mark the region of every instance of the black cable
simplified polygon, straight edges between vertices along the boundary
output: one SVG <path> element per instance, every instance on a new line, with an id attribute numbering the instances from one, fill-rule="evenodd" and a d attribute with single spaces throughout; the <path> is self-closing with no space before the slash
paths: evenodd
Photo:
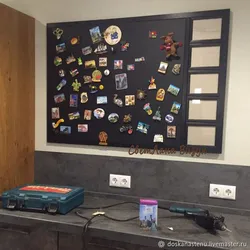
<path id="1" fill-rule="evenodd" d="M 118 203 L 110 205 L 105 206 L 93 207 L 88 207 L 80 206 L 77 208 L 84 209 L 100 209 L 100 208 L 104 209 L 113 207 L 126 204 L 134 204 L 139 205 L 139 203 L 137 202 L 122 202 Z"/>
<path id="2" fill-rule="evenodd" d="M 139 218 L 139 216 L 134 217 L 126 219 L 118 219 L 110 217 L 104 214 L 103 216 L 108 219 L 119 222 L 125 222 L 134 220 Z"/>

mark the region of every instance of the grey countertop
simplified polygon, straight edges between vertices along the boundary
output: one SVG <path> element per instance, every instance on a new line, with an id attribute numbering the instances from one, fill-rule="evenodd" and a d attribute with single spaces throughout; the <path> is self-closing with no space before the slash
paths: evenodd
<path id="1" fill-rule="evenodd" d="M 250 249 L 250 218 L 246 216 L 227 214 L 223 214 L 227 226 L 233 232 L 220 232 L 216 235 L 212 234 L 195 224 L 195 222 L 186 218 L 182 215 L 177 215 L 164 210 L 158 210 L 158 220 L 159 230 L 155 232 L 143 231 L 139 226 L 138 220 L 123 222 L 118 222 L 107 219 L 103 217 L 97 217 L 89 227 L 89 234 L 94 237 L 100 237 L 106 239 L 122 241 L 130 243 L 154 247 L 158 248 L 158 243 L 161 239 L 168 247 L 171 242 L 179 243 L 188 242 L 195 242 L 209 244 L 214 243 L 213 247 L 220 248 L 227 248 L 227 244 L 235 244 L 231 249 Z M 52 230 L 74 234 L 82 234 L 84 225 L 86 220 L 75 215 L 75 211 L 80 211 L 85 216 L 90 218 L 95 210 L 91 210 L 77 209 L 66 215 L 50 215 L 38 213 L 15 211 L 11 211 L 0 209 L 0 223 L 28 226 L 32 228 L 43 227 L 47 230 Z M 121 206 L 102 210 L 109 216 L 116 218 L 123 219 L 138 216 L 138 209 L 137 205 L 131 204 L 126 204 Z M 93 197 L 87 196 L 84 206 L 89 207 L 101 207 L 120 202 L 122 200 L 107 198 Z M 169 231 L 168 227 L 173 227 L 173 231 Z M 236 246 L 236 244 L 243 244 L 242 246 Z M 189 247 L 180 249 L 186 250 Z"/>

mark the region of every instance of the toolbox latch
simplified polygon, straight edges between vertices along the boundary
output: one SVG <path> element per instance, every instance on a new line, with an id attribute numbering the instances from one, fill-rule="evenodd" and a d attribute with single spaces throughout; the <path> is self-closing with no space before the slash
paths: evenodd
<path id="1" fill-rule="evenodd" d="M 56 203 L 50 203 L 48 207 L 47 212 L 51 214 L 56 214 L 58 210 L 58 204 Z"/>
<path id="2" fill-rule="evenodd" d="M 10 209 L 14 210 L 16 208 L 17 204 L 17 200 L 13 199 L 9 199 L 7 204 L 7 208 Z"/>

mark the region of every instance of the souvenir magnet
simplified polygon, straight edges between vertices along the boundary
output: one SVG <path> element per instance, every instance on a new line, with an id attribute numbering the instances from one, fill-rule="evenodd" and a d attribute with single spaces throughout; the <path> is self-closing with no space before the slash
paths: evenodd
<path id="1" fill-rule="evenodd" d="M 146 99 L 146 95 L 147 96 L 145 91 L 143 90 L 137 90 L 137 92 L 136 96 L 138 100 L 142 100 Z"/>
<path id="2" fill-rule="evenodd" d="M 181 89 L 171 84 L 170 85 L 167 91 L 175 96 L 177 96 L 180 90 Z"/>
<path id="3" fill-rule="evenodd" d="M 123 52 L 127 51 L 130 45 L 128 42 L 124 41 L 122 41 L 121 44 L 121 51 Z"/>
<path id="4" fill-rule="evenodd" d="M 117 94 L 115 94 L 113 99 L 113 103 L 117 105 L 119 107 L 123 107 L 123 102 L 121 98 L 120 97 L 119 99 Z"/>
<path id="5" fill-rule="evenodd" d="M 179 75 L 180 73 L 181 68 L 181 64 L 175 64 L 172 70 L 172 73 L 175 75 Z"/>
<path id="6" fill-rule="evenodd" d="M 94 115 L 96 119 L 102 119 L 105 115 L 105 111 L 103 109 L 99 108 L 98 108 L 94 110 Z"/>
<path id="7" fill-rule="evenodd" d="M 66 100 L 64 93 L 57 95 L 54 96 L 54 99 L 55 103 L 60 103 Z"/>
<path id="8" fill-rule="evenodd" d="M 167 138 L 176 138 L 176 126 L 167 126 Z"/>
<path id="9" fill-rule="evenodd" d="M 89 30 L 90 32 L 90 34 L 92 41 L 94 44 L 99 42 L 102 41 L 102 37 L 99 26 L 97 26 Z"/>
<path id="10" fill-rule="evenodd" d="M 160 62 L 160 65 L 158 71 L 159 73 L 166 74 L 167 69 L 168 67 L 168 63 L 164 62 Z"/>
<path id="11" fill-rule="evenodd" d="M 128 115 L 124 115 L 123 122 L 124 123 L 130 123 L 132 120 L 132 115 L 130 114 L 126 114 Z"/>
<path id="12" fill-rule="evenodd" d="M 168 123 L 172 123 L 174 121 L 174 117 L 170 114 L 168 114 L 167 116 L 166 114 L 165 121 Z"/>
<path id="13" fill-rule="evenodd" d="M 123 90 L 128 88 L 127 74 L 125 73 L 116 75 L 115 76 L 116 90 Z"/>
<path id="14" fill-rule="evenodd" d="M 181 104 L 177 102 L 174 102 L 172 106 L 171 111 L 173 113 L 178 114 L 181 107 Z"/>
<path id="15" fill-rule="evenodd" d="M 66 51 L 66 44 L 65 43 L 61 43 L 61 44 L 56 45 L 56 51 L 57 53 L 61 53 Z"/>
<path id="16" fill-rule="evenodd" d="M 102 74 L 101 71 L 97 70 L 95 70 L 94 72 L 93 70 L 92 77 L 92 82 L 100 82 L 102 78 Z"/>
<path id="17" fill-rule="evenodd" d="M 84 132 L 82 133 L 88 132 L 88 124 L 78 124 L 78 132 Z"/>
<path id="18" fill-rule="evenodd" d="M 59 41 L 59 39 L 60 39 L 63 34 L 63 30 L 59 28 L 58 28 L 54 30 L 53 33 Z"/>
<path id="19" fill-rule="evenodd" d="M 157 91 L 156 98 L 156 100 L 159 101 L 163 101 L 165 97 L 165 90 L 161 88 Z"/>
<path id="20" fill-rule="evenodd" d="M 75 45 L 80 43 L 80 37 L 79 36 L 77 37 L 73 37 L 71 40 L 71 45 Z"/>
<path id="21" fill-rule="evenodd" d="M 63 69 L 60 69 L 58 72 L 59 76 L 61 77 L 65 77 L 66 73 Z"/>
<path id="22" fill-rule="evenodd" d="M 111 26 L 110 26 L 105 30 L 104 34 L 104 38 L 107 43 L 108 44 L 112 46 L 115 45 L 120 42 L 120 41 L 122 37 L 122 33 L 119 27 L 114 25 L 113 25 Z"/>
<path id="23" fill-rule="evenodd" d="M 59 119 L 60 117 L 60 115 L 59 108 L 57 107 L 53 108 L 51 110 L 52 115 L 52 119 Z"/>
<path id="24" fill-rule="evenodd" d="M 78 65 L 81 66 L 83 64 L 82 59 L 81 57 L 78 57 L 77 60 Z"/>
<path id="25" fill-rule="evenodd" d="M 134 64 L 130 64 L 128 65 L 127 66 L 127 71 L 134 71 L 135 69 L 135 65 Z"/>
<path id="26" fill-rule="evenodd" d="M 142 133 L 147 134 L 150 126 L 149 125 L 142 122 L 138 122 L 137 129 L 136 130 Z"/>
<path id="27" fill-rule="evenodd" d="M 149 84 L 148 88 L 149 90 L 153 90 L 157 88 L 155 81 L 155 80 L 152 76 L 150 80 L 149 79 Z"/>
<path id="28" fill-rule="evenodd" d="M 92 81 L 92 77 L 90 76 L 85 75 L 83 76 L 84 84 L 91 83 Z"/>
<path id="29" fill-rule="evenodd" d="M 85 68 L 88 69 L 92 68 L 96 68 L 96 64 L 95 60 L 91 60 L 89 61 L 85 61 Z"/>
<path id="30" fill-rule="evenodd" d="M 97 99 L 97 104 L 107 104 L 108 103 L 107 96 L 98 96 Z"/>
<path id="31" fill-rule="evenodd" d="M 77 81 L 79 80 L 75 79 L 76 80 L 72 83 L 73 91 L 79 92 L 79 88 L 81 87 L 81 83 Z"/>
<path id="32" fill-rule="evenodd" d="M 161 121 L 162 118 L 161 117 L 160 107 L 159 106 L 157 112 L 156 110 L 154 117 L 153 115 L 153 120 L 157 121 Z"/>
<path id="33" fill-rule="evenodd" d="M 66 79 L 62 79 L 61 82 L 56 86 L 58 87 L 56 87 L 59 92 L 67 83 Z"/>
<path id="34" fill-rule="evenodd" d="M 81 103 L 87 103 L 88 101 L 88 96 L 87 92 L 82 92 L 81 95 Z"/>
<path id="35" fill-rule="evenodd" d="M 91 46 L 87 46 L 87 47 L 82 48 L 82 54 L 84 55 L 88 55 L 92 53 L 92 51 L 93 51 Z"/>
<path id="36" fill-rule="evenodd" d="M 128 124 L 127 125 L 123 125 L 122 128 L 121 126 L 119 130 L 121 133 L 128 132 L 128 134 L 132 134 L 133 130 L 132 125 Z"/>
<path id="37" fill-rule="evenodd" d="M 78 75 L 79 74 L 78 69 L 72 69 L 74 70 L 70 70 L 70 73 L 72 77 L 74 77 Z"/>
<path id="38" fill-rule="evenodd" d="M 99 88 L 101 90 L 105 89 L 104 88 L 104 85 L 100 85 Z"/>
<path id="39" fill-rule="evenodd" d="M 104 72 L 105 77 L 106 76 L 109 76 L 110 72 L 107 68 Z"/>
<path id="40" fill-rule="evenodd" d="M 58 56 L 57 55 L 54 59 L 54 63 L 56 67 L 57 66 L 62 65 L 62 58 L 61 58 Z"/>
<path id="41" fill-rule="evenodd" d="M 163 143 L 163 139 L 164 141 L 163 136 L 164 135 L 159 134 L 155 134 L 157 135 L 154 135 L 154 139 L 153 142 L 156 143 Z"/>
<path id="42" fill-rule="evenodd" d="M 69 106 L 72 107 L 77 107 L 78 105 L 78 95 L 76 94 L 72 94 L 70 95 L 70 99 Z"/>
<path id="43" fill-rule="evenodd" d="M 68 65 L 76 61 L 75 57 L 72 55 L 71 55 L 66 58 L 66 62 Z"/>
<path id="44" fill-rule="evenodd" d="M 149 38 L 153 39 L 157 38 L 157 31 L 149 31 Z"/>
<path id="45" fill-rule="evenodd" d="M 100 57 L 99 60 L 99 67 L 107 67 L 107 57 Z"/>
<path id="46" fill-rule="evenodd" d="M 100 43 L 94 51 L 95 54 L 99 55 L 104 54 L 108 52 L 107 49 L 107 45 L 103 44 L 105 43 Z"/>
<path id="47" fill-rule="evenodd" d="M 59 127 L 60 124 L 64 122 L 64 119 L 62 119 L 58 120 L 55 124 L 55 122 L 52 123 L 52 127 L 55 129 Z"/>
<path id="48" fill-rule="evenodd" d="M 63 134 L 71 134 L 71 127 L 69 126 L 60 126 L 60 133 Z"/>
<path id="49" fill-rule="evenodd" d="M 109 122 L 113 123 L 117 123 L 119 119 L 119 115 L 116 113 L 111 113 L 108 117 Z"/>
<path id="50" fill-rule="evenodd" d="M 135 105 L 135 95 L 125 95 L 125 106 L 131 106 Z"/>
<path id="51" fill-rule="evenodd" d="M 68 114 L 69 120 L 75 120 L 80 118 L 80 113 L 78 112 L 72 112 L 74 113 L 70 113 Z"/>
<path id="52" fill-rule="evenodd" d="M 146 103 L 143 108 L 144 110 L 145 111 L 146 111 L 148 115 L 152 115 L 152 109 L 150 105 L 150 103 Z"/>
<path id="53" fill-rule="evenodd" d="M 103 131 L 99 133 L 99 142 L 100 140 L 99 145 L 105 146 L 108 145 L 107 140 L 108 140 L 108 136 L 106 132 Z"/>
<path id="54" fill-rule="evenodd" d="M 91 120 L 92 116 L 92 110 L 85 110 L 84 113 L 84 120 Z"/>
<path id="55" fill-rule="evenodd" d="M 123 69 L 123 60 L 114 60 L 114 70 L 121 69 Z"/>
<path id="56" fill-rule="evenodd" d="M 144 62 L 145 61 L 145 57 L 141 57 L 139 58 L 135 58 L 135 62 Z"/>
<path id="57" fill-rule="evenodd" d="M 93 94 L 97 92 L 98 92 L 98 90 L 97 86 L 91 84 L 89 85 L 90 91 L 90 93 Z"/>

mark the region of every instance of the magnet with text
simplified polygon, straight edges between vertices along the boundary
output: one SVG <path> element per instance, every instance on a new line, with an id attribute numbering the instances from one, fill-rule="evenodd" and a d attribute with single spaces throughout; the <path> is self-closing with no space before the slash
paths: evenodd
<path id="1" fill-rule="evenodd" d="M 60 126 L 60 132 L 61 134 L 65 134 L 66 135 L 71 134 L 71 127 L 69 126 Z"/>
<path id="2" fill-rule="evenodd" d="M 79 36 L 77 37 L 73 37 L 71 40 L 71 45 L 76 45 L 80 43 L 80 37 Z"/>
<path id="3" fill-rule="evenodd" d="M 168 123 L 172 123 L 174 120 L 174 119 L 173 115 L 169 114 L 168 113 L 165 117 L 165 121 Z"/>
<path id="4" fill-rule="evenodd" d="M 77 81 L 79 80 L 75 79 L 76 80 L 72 83 L 73 91 L 79 92 L 80 86 L 81 88 L 81 83 Z"/>
<path id="5" fill-rule="evenodd" d="M 70 73 L 72 77 L 74 77 L 78 75 L 79 73 L 78 69 L 77 68 L 75 69 L 70 70 Z"/>
<path id="6" fill-rule="evenodd" d="M 132 134 L 133 133 L 133 129 L 132 125 L 128 124 L 126 124 L 122 126 L 119 128 L 119 131 L 122 133 L 127 132 L 128 134 Z"/>
<path id="7" fill-rule="evenodd" d="M 87 75 L 85 75 L 83 76 L 84 84 L 87 84 L 92 82 L 92 77 Z"/>
<path id="8" fill-rule="evenodd" d="M 164 101 L 165 95 L 165 90 L 161 88 L 157 91 L 156 98 L 156 100 L 159 101 Z"/>
<path id="9" fill-rule="evenodd" d="M 121 41 L 121 51 L 123 52 L 127 51 L 130 45 L 127 41 Z"/>
<path id="10" fill-rule="evenodd" d="M 93 44 L 98 43 L 101 41 L 102 41 L 102 37 L 99 26 L 96 26 L 89 30 L 90 34 Z"/>
<path id="11" fill-rule="evenodd" d="M 177 102 L 174 102 L 171 109 L 171 113 L 173 113 L 178 114 L 180 110 L 181 106 L 181 104 Z"/>
<path id="12" fill-rule="evenodd" d="M 74 54 L 72 54 L 66 58 L 66 62 L 68 65 L 74 62 L 76 62 L 76 58 L 72 55 Z"/>
<path id="13" fill-rule="evenodd" d="M 125 95 L 125 106 L 134 106 L 135 104 L 135 95 Z"/>
<path id="14" fill-rule="evenodd" d="M 105 71 L 104 69 L 104 74 L 105 76 L 109 76 L 110 74 L 110 70 L 106 69 Z"/>
<path id="15" fill-rule="evenodd" d="M 135 65 L 133 64 L 128 64 L 127 67 L 127 71 L 134 71 L 135 69 Z"/>
<path id="16" fill-rule="evenodd" d="M 52 119 L 59 119 L 60 117 L 60 112 L 58 107 L 53 108 L 51 109 Z"/>
<path id="17" fill-rule="evenodd" d="M 131 123 L 132 119 L 132 115 L 130 114 L 126 114 L 125 116 L 124 114 L 123 123 Z"/>
<path id="18" fill-rule="evenodd" d="M 59 92 L 67 83 L 66 79 L 62 79 L 58 85 L 57 86 L 56 88 Z"/>
<path id="19" fill-rule="evenodd" d="M 175 96 L 177 96 L 180 90 L 181 89 L 171 84 L 170 85 L 167 91 Z"/>
<path id="20" fill-rule="evenodd" d="M 146 92 L 143 90 L 137 90 L 136 97 L 138 100 L 145 100 L 147 96 Z"/>
<path id="21" fill-rule="evenodd" d="M 59 127 L 60 124 L 64 122 L 64 119 L 62 119 L 58 120 L 55 124 L 55 122 L 52 123 L 52 127 L 55 129 Z"/>
<path id="22" fill-rule="evenodd" d="M 163 135 L 161 134 L 156 134 L 155 136 L 154 134 L 154 138 L 153 142 L 156 143 L 163 143 L 164 139 Z"/>
<path id="23" fill-rule="evenodd" d="M 93 51 L 92 47 L 91 46 L 87 46 L 87 47 L 82 48 L 82 54 L 84 55 L 88 55 L 92 53 Z"/>
<path id="24" fill-rule="evenodd" d="M 78 124 L 78 132 L 83 133 L 84 133 L 88 132 L 88 124 Z"/>
<path id="25" fill-rule="evenodd" d="M 69 120 L 76 120 L 80 118 L 80 114 L 77 110 L 77 112 L 70 113 L 68 114 Z"/>
<path id="26" fill-rule="evenodd" d="M 157 37 L 157 31 L 149 31 L 149 38 L 152 39 L 156 39 Z"/>
<path id="27" fill-rule="evenodd" d="M 113 103 L 119 107 L 123 107 L 123 102 L 121 98 L 119 98 L 117 94 L 115 94 L 113 99 Z"/>
<path id="28" fill-rule="evenodd" d="M 55 103 L 61 103 L 66 100 L 65 95 L 64 93 L 56 95 L 55 94 L 54 99 Z"/>
<path id="29" fill-rule="evenodd" d="M 84 120 L 88 120 L 88 121 L 92 119 L 92 110 L 85 110 L 84 113 Z"/>
<path id="30" fill-rule="evenodd" d="M 108 134 L 105 132 L 103 131 L 99 133 L 99 142 L 100 140 L 99 145 L 105 146 L 109 144 L 107 142 L 108 138 Z"/>
<path id="31" fill-rule="evenodd" d="M 62 65 L 62 58 L 61 58 L 58 56 L 57 55 L 54 59 L 54 64 L 55 66 L 59 66 Z"/>
<path id="32" fill-rule="evenodd" d="M 105 111 L 103 109 L 99 108 L 98 108 L 93 111 L 95 112 L 93 112 L 96 119 L 102 119 L 105 115 Z"/>
<path id="33" fill-rule="evenodd" d="M 168 63 L 164 62 L 160 62 L 160 67 L 159 65 L 158 71 L 159 73 L 166 74 L 168 66 Z"/>
<path id="34" fill-rule="evenodd" d="M 102 78 L 102 74 L 101 71 L 97 70 L 95 70 L 94 72 L 93 70 L 92 77 L 92 82 L 100 82 Z"/>
<path id="35" fill-rule="evenodd" d="M 107 104 L 108 103 L 108 99 L 107 96 L 97 96 L 97 104 Z"/>
<path id="36" fill-rule="evenodd" d="M 127 75 L 126 73 L 122 73 L 122 74 L 115 75 L 116 90 L 123 90 L 128 88 L 128 84 Z"/>
<path id="37" fill-rule="evenodd" d="M 135 58 L 135 62 L 144 62 L 145 61 L 145 57 L 141 57 L 139 58 Z"/>
<path id="38" fill-rule="evenodd" d="M 88 102 L 88 96 L 87 92 L 82 92 L 81 95 L 81 103 L 83 103 L 83 104 Z"/>
<path id="39" fill-rule="evenodd" d="M 87 69 L 96 68 L 96 64 L 95 60 L 88 60 L 90 61 L 85 61 L 85 69 Z"/>
<path id="40" fill-rule="evenodd" d="M 150 104 L 151 103 L 146 103 L 143 108 L 145 112 L 147 112 L 148 115 L 152 115 L 152 111 L 153 112 L 151 107 Z"/>
<path id="41" fill-rule="evenodd" d="M 69 106 L 72 107 L 77 107 L 78 105 L 78 94 L 72 94 L 70 95 L 70 99 Z"/>
<path id="42" fill-rule="evenodd" d="M 181 64 L 176 64 L 173 66 L 172 73 L 175 75 L 179 75 L 181 70 Z"/>
<path id="43" fill-rule="evenodd" d="M 61 43 L 61 44 L 56 45 L 56 52 L 58 53 L 62 53 L 66 51 L 66 44 L 65 43 Z"/>
<path id="44" fill-rule="evenodd" d="M 79 66 L 83 65 L 82 59 L 83 58 L 79 57 L 77 58 L 77 62 Z"/>
<path id="45" fill-rule="evenodd" d="M 108 52 L 107 49 L 107 45 L 103 44 L 105 43 L 101 43 L 95 48 L 94 53 L 98 55 L 104 54 Z"/>
<path id="46" fill-rule="evenodd" d="M 89 86 L 90 94 L 94 94 L 98 92 L 98 87 L 96 85 L 90 84 Z"/>
<path id="47" fill-rule="evenodd" d="M 104 38 L 106 42 L 106 43 L 112 46 L 115 45 L 120 42 L 121 38 L 122 38 L 122 34 L 121 30 L 118 26 L 112 25 L 110 26 L 104 31 L 103 36 L 104 34 Z"/>
<path id="48" fill-rule="evenodd" d="M 99 67 L 107 67 L 107 57 L 100 57 L 99 60 Z"/>
<path id="49" fill-rule="evenodd" d="M 147 134 L 150 127 L 151 126 L 147 124 L 142 122 L 138 122 L 137 129 L 136 128 L 137 131 L 142 133 Z"/>
<path id="50" fill-rule="evenodd" d="M 162 118 L 161 117 L 160 107 L 159 106 L 153 117 L 153 120 L 157 121 L 161 121 Z"/>
<path id="51" fill-rule="evenodd" d="M 53 33 L 56 37 L 58 41 L 60 38 L 61 40 L 61 36 L 63 35 L 63 30 L 59 28 L 58 28 L 54 30 Z"/>
<path id="52" fill-rule="evenodd" d="M 155 80 L 152 76 L 150 80 L 149 79 L 149 84 L 148 88 L 149 90 L 153 90 L 157 88 L 155 81 Z"/>
<path id="53" fill-rule="evenodd" d="M 167 126 L 167 138 L 176 138 L 176 126 Z"/>
<path id="54" fill-rule="evenodd" d="M 66 73 L 65 70 L 61 69 L 58 71 L 59 76 L 61 77 L 65 77 Z"/>
<path id="55" fill-rule="evenodd" d="M 121 69 L 123 69 L 123 60 L 114 60 L 114 70 Z"/>
<path id="56" fill-rule="evenodd" d="M 112 123 L 117 123 L 119 119 L 119 115 L 116 113 L 111 113 L 108 117 L 109 122 Z"/>

